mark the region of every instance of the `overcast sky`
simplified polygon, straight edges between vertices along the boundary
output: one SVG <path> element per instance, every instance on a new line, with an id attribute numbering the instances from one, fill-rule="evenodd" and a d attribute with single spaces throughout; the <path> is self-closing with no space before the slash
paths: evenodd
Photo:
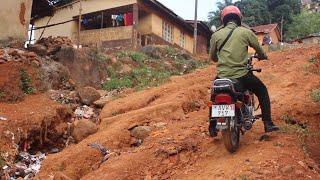
<path id="1" fill-rule="evenodd" d="M 194 14 L 195 0 L 157 0 L 172 10 L 178 15 L 187 20 L 194 19 Z M 216 2 L 219 0 L 198 0 L 198 20 L 201 20 L 206 21 L 208 18 L 208 13 L 216 9 Z"/>

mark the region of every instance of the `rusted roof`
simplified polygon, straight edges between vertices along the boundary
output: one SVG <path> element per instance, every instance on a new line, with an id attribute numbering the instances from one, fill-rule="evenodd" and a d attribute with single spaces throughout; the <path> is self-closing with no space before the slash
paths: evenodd
<path id="1" fill-rule="evenodd" d="M 252 27 L 251 28 L 254 32 L 259 33 L 269 33 L 276 29 L 278 26 L 278 24 L 266 24 L 268 25 L 263 25 Z"/>
<path id="2" fill-rule="evenodd" d="M 206 23 L 203 21 L 198 21 L 198 29 L 199 33 L 200 33 L 208 37 L 211 37 L 212 33 L 213 33 Z M 186 20 L 187 23 L 193 27 L 194 27 L 194 22 L 196 21 L 192 20 Z"/>

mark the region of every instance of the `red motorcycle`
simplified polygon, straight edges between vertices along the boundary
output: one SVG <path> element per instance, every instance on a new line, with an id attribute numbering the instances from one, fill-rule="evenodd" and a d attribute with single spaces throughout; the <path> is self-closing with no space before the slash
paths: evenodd
<path id="1" fill-rule="evenodd" d="M 216 79 L 213 83 L 212 87 L 212 91 L 211 100 L 209 104 L 210 111 L 209 122 L 210 120 L 209 131 L 211 136 L 216 136 L 216 134 L 213 134 L 212 129 L 216 129 L 215 133 L 218 131 L 222 131 L 222 138 L 225 146 L 228 151 L 232 153 L 238 149 L 239 146 L 240 132 L 243 136 L 245 132 L 251 130 L 255 121 L 261 118 L 261 115 L 254 116 L 254 112 L 259 109 L 259 105 L 256 109 L 255 107 L 254 98 L 254 94 L 248 90 L 241 88 L 241 84 L 235 79 Z M 252 63 L 253 58 L 257 58 L 256 56 L 252 56 L 248 59 L 247 68 L 251 73 L 256 72 L 261 72 L 261 69 L 254 69 Z"/>

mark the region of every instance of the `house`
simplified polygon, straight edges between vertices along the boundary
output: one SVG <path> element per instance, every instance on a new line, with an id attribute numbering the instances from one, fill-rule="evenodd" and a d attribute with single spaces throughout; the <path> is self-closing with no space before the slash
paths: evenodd
<path id="1" fill-rule="evenodd" d="M 320 44 L 320 33 L 313 33 L 315 34 L 310 34 L 310 35 L 300 39 L 300 41 L 304 44 Z"/>
<path id="2" fill-rule="evenodd" d="M 81 1 L 77 0 L 65 5 L 55 8 L 54 16 L 42 18 L 35 20 L 35 28 L 53 24 L 61 23 L 61 24 L 43 29 L 35 30 L 36 39 L 42 35 L 42 37 L 55 36 L 68 36 L 74 43 L 78 42 L 83 45 L 101 45 L 105 47 L 115 47 L 119 46 L 126 47 L 139 47 L 154 44 L 168 44 L 179 47 L 191 52 L 193 51 L 193 32 L 194 28 L 186 21 L 162 4 L 155 0 L 91 0 Z M 208 51 L 208 43 L 212 32 L 206 26 L 199 29 L 199 36 L 198 53 L 203 53 Z M 202 22 L 199 26 L 205 26 Z M 79 14 L 81 8 L 81 17 Z M 81 23 L 78 22 L 81 18 Z"/>
<path id="3" fill-rule="evenodd" d="M 320 10 L 320 1 L 318 0 L 319 1 L 307 0 L 301 0 L 301 4 L 302 8 L 303 9 L 313 12 L 319 12 Z"/>
<path id="4" fill-rule="evenodd" d="M 266 24 L 268 25 L 264 25 L 256 26 L 251 28 L 255 33 L 257 36 L 260 44 L 263 45 L 277 44 L 278 43 L 281 41 L 281 35 L 280 30 L 278 26 L 278 24 Z"/>
<path id="5" fill-rule="evenodd" d="M 49 15 L 50 11 L 50 6 L 47 0 L 8 0 L 1 2 L 0 11 L 0 20 L 1 24 L 0 29 L 0 46 L 6 46 L 13 40 L 17 42 L 22 46 L 28 38 L 28 34 L 29 26 L 31 19 L 36 16 L 41 17 L 45 15 Z"/>
<path id="6" fill-rule="evenodd" d="M 208 48 L 210 45 L 210 41 L 212 33 L 212 31 L 207 24 L 203 21 L 198 21 L 197 26 L 198 35 L 197 40 L 197 49 L 198 53 L 203 54 L 208 53 Z M 194 22 L 196 21 L 192 20 L 186 20 L 187 23 L 193 27 L 194 27 L 195 23 Z"/>

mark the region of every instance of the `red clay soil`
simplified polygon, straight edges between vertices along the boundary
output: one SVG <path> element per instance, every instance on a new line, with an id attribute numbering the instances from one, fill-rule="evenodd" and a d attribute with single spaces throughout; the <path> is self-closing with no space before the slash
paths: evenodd
<path id="1" fill-rule="evenodd" d="M 320 157 L 320 144 L 318 136 L 311 136 L 312 132 L 319 132 L 320 126 L 319 120 L 320 110 L 320 104 L 312 101 L 309 94 L 312 89 L 320 88 L 320 74 L 308 60 L 320 51 L 320 47 L 314 47 L 307 49 L 297 49 L 269 54 L 270 62 L 259 62 L 255 65 L 263 67 L 263 73 L 258 75 L 266 84 L 270 92 L 272 104 L 272 114 L 274 121 L 282 127 L 282 131 L 270 134 L 270 139 L 266 141 L 259 141 L 260 136 L 263 135 L 263 126 L 261 122 L 257 122 L 252 130 L 241 137 L 240 149 L 234 155 L 227 152 L 220 137 L 213 139 L 209 137 L 207 132 L 208 122 L 208 110 L 206 106 L 209 96 L 211 81 L 215 73 L 215 68 L 212 66 L 181 77 L 172 77 L 171 81 L 159 87 L 131 94 L 123 98 L 112 101 L 106 105 L 101 114 L 102 121 L 98 133 L 90 136 L 78 144 L 70 146 L 59 153 L 47 157 L 38 176 L 39 179 L 57 178 L 86 179 L 294 179 L 320 179 L 319 171 Z M 304 142 L 294 133 L 288 130 L 287 125 L 280 118 L 287 114 L 291 115 L 299 122 L 305 123 L 310 131 L 310 137 Z M 131 147 L 134 138 L 130 136 L 130 128 L 141 125 L 147 125 L 152 127 L 152 134 L 138 147 Z M 102 157 L 98 151 L 88 146 L 89 143 L 99 143 L 111 150 L 111 157 L 105 162 L 101 163 Z"/>
<path id="2" fill-rule="evenodd" d="M 30 77 L 31 78 L 31 82 L 30 86 L 34 87 L 36 89 L 41 89 L 41 83 L 44 83 L 39 80 L 39 71 L 37 67 L 29 62 L 7 62 L 5 63 L 0 65 L 0 102 L 15 102 L 23 99 L 24 95 L 23 91 L 21 89 L 21 74 L 20 74 L 22 70 L 26 72 Z"/>
<path id="3" fill-rule="evenodd" d="M 65 120 L 68 113 L 67 109 L 61 105 L 55 102 L 48 98 L 47 94 L 40 94 L 38 95 L 27 96 L 23 101 L 16 103 L 12 104 L 4 103 L 0 103 L 0 116 L 7 118 L 7 121 L 0 121 L 0 135 L 1 133 L 0 150 L 2 152 L 8 152 L 12 159 L 17 152 L 15 148 L 13 143 L 20 145 L 20 150 L 27 148 L 28 151 L 31 146 L 39 146 L 31 148 L 41 148 L 45 149 L 45 147 L 40 147 L 39 143 L 41 138 L 40 132 L 47 130 L 48 132 L 48 136 L 50 136 L 51 131 L 66 124 Z M 52 140 L 52 137 L 48 137 L 42 142 L 48 144 L 45 140 Z M 57 130 L 52 133 L 57 133 Z"/>

